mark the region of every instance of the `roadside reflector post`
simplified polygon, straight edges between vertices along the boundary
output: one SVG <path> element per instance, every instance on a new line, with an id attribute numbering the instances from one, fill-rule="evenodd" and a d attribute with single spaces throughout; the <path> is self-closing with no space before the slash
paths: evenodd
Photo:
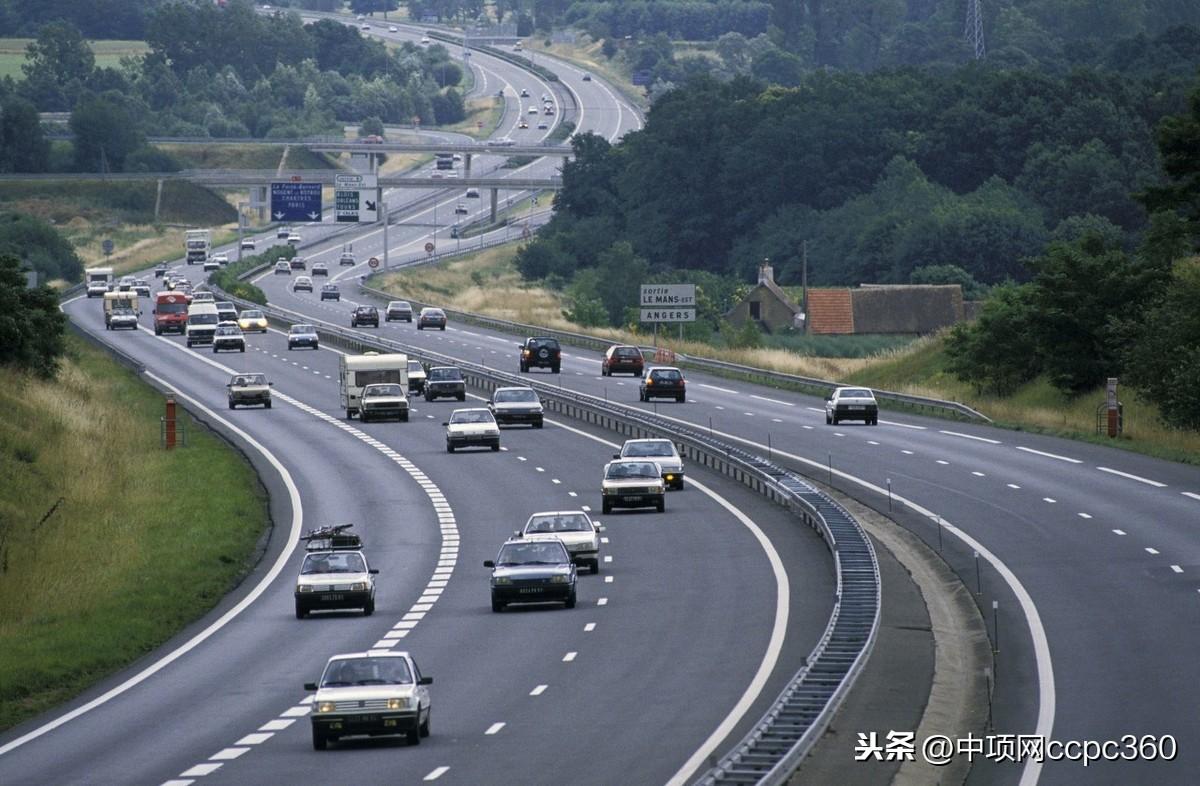
<path id="1" fill-rule="evenodd" d="M 173 392 L 167 392 L 165 398 L 164 435 L 164 443 L 167 450 L 173 449 L 176 445 L 176 401 Z"/>

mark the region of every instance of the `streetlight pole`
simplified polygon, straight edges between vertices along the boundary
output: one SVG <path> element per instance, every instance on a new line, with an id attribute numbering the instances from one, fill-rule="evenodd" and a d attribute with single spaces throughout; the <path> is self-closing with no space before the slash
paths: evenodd
<path id="1" fill-rule="evenodd" d="M 237 218 L 238 244 L 237 261 L 241 262 L 243 258 L 243 228 L 245 220 L 244 209 L 249 206 L 249 202 L 239 200 L 237 208 L 238 213 Z"/>
<path id="2" fill-rule="evenodd" d="M 383 266 L 385 271 L 389 269 L 389 253 L 388 230 L 390 219 L 386 202 L 380 201 L 379 206 L 382 211 L 383 223 Z"/>

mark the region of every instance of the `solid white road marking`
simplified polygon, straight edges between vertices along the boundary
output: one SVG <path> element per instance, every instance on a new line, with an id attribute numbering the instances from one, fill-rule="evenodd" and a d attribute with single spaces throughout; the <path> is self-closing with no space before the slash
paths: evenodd
<path id="1" fill-rule="evenodd" d="M 991 444 L 1002 444 L 1001 441 L 967 434 L 959 432 L 944 430 L 939 430 L 939 433 L 943 434 L 986 443 Z"/>
<path id="2" fill-rule="evenodd" d="M 578 653 L 574 651 L 572 651 L 565 654 L 562 659 L 563 662 L 571 662 L 575 660 Z"/>
<path id="3" fill-rule="evenodd" d="M 495 722 L 485 731 L 485 735 L 493 735 L 499 732 L 507 724 L 504 722 Z"/>
<path id="4" fill-rule="evenodd" d="M 1129 479 L 1158 488 L 1162 488 L 1167 486 L 1167 484 L 1156 481 L 1132 474 L 1102 466 L 1096 467 L 1100 471 Z"/>
<path id="5" fill-rule="evenodd" d="M 529 695 L 534 696 L 538 696 L 545 692 L 549 685 L 542 684 L 537 686 L 531 691 Z"/>
<path id="6" fill-rule="evenodd" d="M 1029 448 L 1021 446 L 1016 446 L 1017 450 L 1045 457 L 1073 464 L 1082 464 L 1081 460 Z"/>
<path id="7" fill-rule="evenodd" d="M 423 779 L 425 781 L 433 781 L 438 779 L 450 769 L 448 766 L 439 766 L 426 775 Z"/>

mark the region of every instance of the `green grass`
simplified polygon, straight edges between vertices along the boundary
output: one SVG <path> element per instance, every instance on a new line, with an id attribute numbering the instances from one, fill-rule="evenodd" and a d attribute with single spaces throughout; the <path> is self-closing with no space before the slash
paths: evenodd
<path id="1" fill-rule="evenodd" d="M 201 145 L 161 144 L 156 146 L 168 152 L 186 169 L 238 169 L 275 170 L 279 166 L 284 150 L 282 146 L 249 144 Z M 286 170 L 326 169 L 337 168 L 325 154 L 312 152 L 306 148 L 290 147 L 287 153 Z"/>
<path id="2" fill-rule="evenodd" d="M 264 495 L 244 457 L 185 416 L 189 446 L 168 452 L 159 445 L 159 418 L 163 411 L 163 397 L 88 343 L 73 336 L 57 381 L 48 382 L 0 368 L 0 553 L 0 729 L 6 729 L 64 701 L 154 649 L 209 609 L 247 573 L 268 519 Z"/>
<path id="3" fill-rule="evenodd" d="M 88 180 L 84 181 L 19 181 L 0 183 L 0 207 L 31 213 L 59 225 L 78 219 L 89 221 L 143 224 L 153 222 L 157 188 L 156 181 L 117 181 Z M 182 180 L 164 181 L 159 220 L 164 223 L 174 223 L 209 226 L 235 222 L 236 210 L 213 191 Z"/>
<path id="4" fill-rule="evenodd" d="M 486 139 L 493 135 L 503 116 L 503 101 L 495 96 L 486 96 L 468 99 L 466 103 L 466 117 L 458 123 L 444 126 L 430 126 L 441 130 L 462 133 L 476 139 Z"/>
<path id="5" fill-rule="evenodd" d="M 122 57 L 143 55 L 149 51 L 149 46 L 142 41 L 105 40 L 89 42 L 95 56 L 96 66 L 118 68 Z M 21 68 L 26 59 L 26 48 L 33 39 L 21 38 L 0 38 L 0 78 L 10 76 L 15 80 L 24 80 L 24 74 Z"/>

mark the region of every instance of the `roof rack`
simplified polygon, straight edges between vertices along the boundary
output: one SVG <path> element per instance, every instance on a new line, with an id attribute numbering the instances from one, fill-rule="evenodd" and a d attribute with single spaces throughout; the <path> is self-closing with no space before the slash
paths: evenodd
<path id="1" fill-rule="evenodd" d="M 346 531 L 355 525 L 351 523 L 336 525 L 330 525 L 312 530 L 301 536 L 301 540 L 306 541 L 306 551 L 333 550 L 357 550 L 362 548 L 362 539 L 358 534 Z"/>

